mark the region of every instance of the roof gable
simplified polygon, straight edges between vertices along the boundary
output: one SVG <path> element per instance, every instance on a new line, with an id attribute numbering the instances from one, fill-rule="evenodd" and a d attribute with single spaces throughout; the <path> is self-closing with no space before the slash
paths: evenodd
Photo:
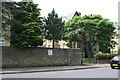
<path id="1" fill-rule="evenodd" d="M 66 16 L 63 18 L 65 22 L 67 22 L 73 18 L 75 16 L 81 16 L 81 13 L 76 11 L 74 11 L 74 12 L 70 14 L 67 16 Z"/>

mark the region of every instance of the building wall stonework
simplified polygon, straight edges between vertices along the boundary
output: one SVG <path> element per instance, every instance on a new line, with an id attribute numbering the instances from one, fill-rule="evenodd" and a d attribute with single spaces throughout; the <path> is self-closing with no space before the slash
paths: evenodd
<path id="1" fill-rule="evenodd" d="M 9 68 L 16 67 L 33 67 L 48 66 L 54 66 L 69 65 L 77 65 L 81 64 L 80 59 L 81 61 L 81 56 L 80 52 L 81 53 L 79 49 L 60 49 L 44 48 L 16 48 L 5 46 L 3 47 L 2 48 L 2 66 L 3 68 L 8 67 L 6 68 L 11 67 Z"/>
<path id="2" fill-rule="evenodd" d="M 61 40 L 57 42 L 54 42 L 55 44 L 54 43 L 55 48 L 69 48 L 67 45 L 67 43 L 70 43 L 63 40 Z M 45 40 L 44 44 L 43 42 L 43 47 L 52 48 L 53 47 L 53 41 L 51 40 Z"/>

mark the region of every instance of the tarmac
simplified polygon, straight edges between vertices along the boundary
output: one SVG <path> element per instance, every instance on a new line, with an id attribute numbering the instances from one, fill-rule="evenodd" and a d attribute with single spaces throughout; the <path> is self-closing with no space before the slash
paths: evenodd
<path id="1" fill-rule="evenodd" d="M 45 72 L 56 71 L 60 71 L 73 70 L 77 70 L 88 69 L 99 68 L 110 67 L 110 64 L 83 64 L 83 65 L 69 66 L 57 66 L 43 67 L 36 67 L 22 68 L 3 68 L 1 72 L 0 70 L 0 74 L 11 74 L 24 73 L 28 73 L 41 72 Z"/>

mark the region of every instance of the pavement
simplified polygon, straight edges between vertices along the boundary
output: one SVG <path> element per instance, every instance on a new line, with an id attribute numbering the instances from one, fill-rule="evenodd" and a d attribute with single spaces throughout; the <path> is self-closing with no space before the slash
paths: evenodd
<path id="1" fill-rule="evenodd" d="M 44 67 L 36 67 L 22 68 L 3 68 L 1 72 L 0 73 L 1 74 L 11 74 L 24 73 L 29 73 L 40 72 L 44 72 L 55 71 L 59 71 L 72 70 L 77 70 L 88 69 L 99 68 L 110 67 L 110 65 L 108 64 L 82 64 L 84 65 L 70 66 L 58 66 Z"/>

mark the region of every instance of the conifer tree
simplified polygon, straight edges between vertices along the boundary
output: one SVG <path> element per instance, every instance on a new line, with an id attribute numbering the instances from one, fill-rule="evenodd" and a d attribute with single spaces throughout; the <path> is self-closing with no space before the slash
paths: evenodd
<path id="1" fill-rule="evenodd" d="M 57 16 L 59 15 L 55 12 L 54 8 L 51 13 L 49 13 L 47 18 L 44 19 L 45 23 L 45 27 L 46 33 L 45 38 L 49 40 L 53 40 L 53 49 L 54 47 L 54 42 L 62 39 L 62 37 L 64 29 L 64 22 L 62 20 L 62 16 L 61 18 Z"/>
<path id="2" fill-rule="evenodd" d="M 16 5 L 15 9 L 12 12 L 11 28 L 10 31 L 11 29 L 11 33 L 10 40 L 11 46 L 18 47 L 35 47 L 39 46 L 43 44 L 43 29 L 42 24 L 43 26 L 41 19 L 43 18 L 38 16 L 40 16 L 40 9 L 37 8 L 37 4 L 35 4 L 32 2 L 17 2 Z"/>

